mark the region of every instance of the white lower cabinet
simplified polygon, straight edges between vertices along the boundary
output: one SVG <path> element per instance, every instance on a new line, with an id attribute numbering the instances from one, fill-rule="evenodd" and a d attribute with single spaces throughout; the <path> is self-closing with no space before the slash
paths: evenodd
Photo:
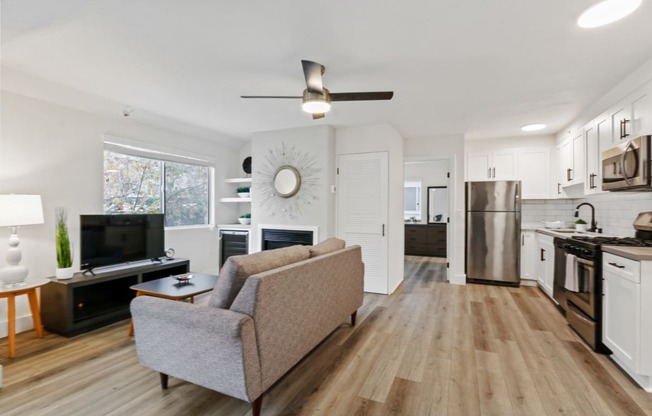
<path id="1" fill-rule="evenodd" d="M 649 312 L 652 307 L 652 276 L 652 262 L 641 262 L 604 252 L 602 269 L 603 277 L 603 342 L 613 353 L 612 358 L 618 364 L 647 391 L 652 392 L 652 317 Z"/>
<path id="2" fill-rule="evenodd" d="M 521 233 L 521 278 L 526 279 L 537 280 L 537 275 L 536 250 L 537 250 L 536 239 L 536 232 L 533 230 L 523 230 Z"/>
<path id="3" fill-rule="evenodd" d="M 539 284 L 548 296 L 552 297 L 553 284 L 554 280 L 554 257 L 555 249 L 553 241 L 554 237 L 541 233 L 537 233 L 536 238 L 537 248 L 536 252 L 537 266 L 537 279 Z"/>

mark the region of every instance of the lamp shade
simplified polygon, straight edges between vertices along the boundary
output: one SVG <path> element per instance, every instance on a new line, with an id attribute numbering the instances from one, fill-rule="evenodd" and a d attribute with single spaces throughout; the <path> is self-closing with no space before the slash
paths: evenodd
<path id="1" fill-rule="evenodd" d="M 0 226 L 17 226 L 37 224 L 44 224 L 42 204 L 40 195 L 26 195 L 10 194 L 8 195 L 0 195 Z"/>

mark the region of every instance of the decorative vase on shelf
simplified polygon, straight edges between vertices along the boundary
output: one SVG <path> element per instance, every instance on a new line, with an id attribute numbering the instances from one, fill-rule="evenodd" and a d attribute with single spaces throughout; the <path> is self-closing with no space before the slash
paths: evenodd
<path id="1" fill-rule="evenodd" d="M 249 218 L 238 218 L 238 221 L 243 225 L 247 225 L 251 223 L 251 219 Z"/>
<path id="2" fill-rule="evenodd" d="M 248 198 L 250 197 L 250 193 L 248 192 L 240 192 L 236 194 L 241 198 Z"/>

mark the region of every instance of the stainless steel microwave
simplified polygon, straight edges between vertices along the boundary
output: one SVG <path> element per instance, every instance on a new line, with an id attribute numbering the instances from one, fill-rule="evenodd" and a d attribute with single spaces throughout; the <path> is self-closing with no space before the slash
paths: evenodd
<path id="1" fill-rule="evenodd" d="M 602 154 L 602 189 L 609 191 L 652 191 L 650 151 L 651 136 L 642 136 L 605 151 Z"/>

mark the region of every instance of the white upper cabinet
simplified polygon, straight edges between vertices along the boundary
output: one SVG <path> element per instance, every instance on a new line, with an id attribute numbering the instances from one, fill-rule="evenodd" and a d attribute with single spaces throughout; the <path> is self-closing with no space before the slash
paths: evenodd
<path id="1" fill-rule="evenodd" d="M 601 152 L 610 146 L 611 142 L 611 125 L 610 118 L 605 114 L 598 117 L 589 123 L 584 127 L 584 131 L 586 158 L 586 175 L 584 187 L 584 193 L 588 195 L 602 192 L 601 182 L 602 178 L 601 161 Z"/>
<path id="2" fill-rule="evenodd" d="M 539 148 L 529 148 L 519 149 L 517 153 L 517 166 L 516 177 L 522 181 L 522 199 L 546 199 L 550 198 L 550 173 L 551 169 L 550 152 L 549 146 Z"/>
<path id="3" fill-rule="evenodd" d="M 467 154 L 467 181 L 516 180 L 516 151 L 513 149 L 504 149 L 490 152 L 471 152 Z"/>
<path id="4" fill-rule="evenodd" d="M 575 133 L 567 139 L 563 141 L 560 148 L 559 161 L 559 182 L 562 187 L 578 184 L 584 182 L 585 170 L 584 137 L 584 132 L 580 131 Z"/>
<path id="5" fill-rule="evenodd" d="M 652 83 L 648 83 L 630 95 L 620 103 L 612 108 L 609 112 L 611 125 L 611 140 L 606 145 L 608 144 L 604 150 L 640 136 L 652 134 Z"/>

